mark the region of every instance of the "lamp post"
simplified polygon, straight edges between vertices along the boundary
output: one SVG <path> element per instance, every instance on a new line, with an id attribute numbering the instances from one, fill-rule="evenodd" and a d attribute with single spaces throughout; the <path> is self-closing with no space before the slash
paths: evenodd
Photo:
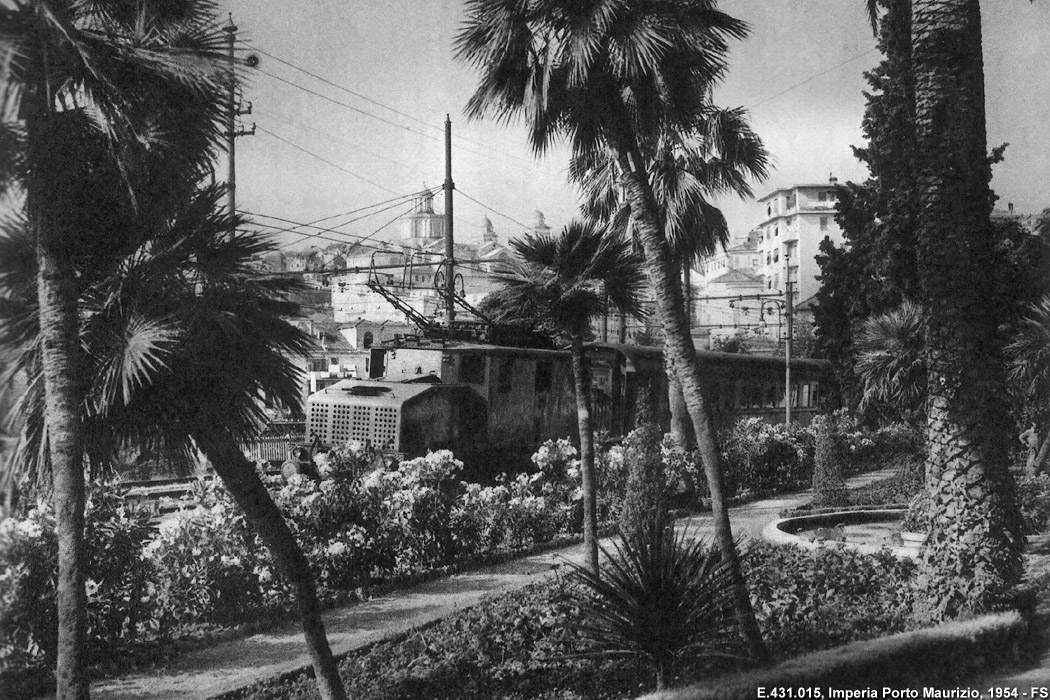
<path id="1" fill-rule="evenodd" d="M 791 421 L 792 397 L 791 374 L 791 362 L 793 327 L 792 288 L 790 258 L 790 248 L 785 253 L 785 294 L 784 307 L 786 326 L 785 349 L 785 425 L 790 425 Z"/>

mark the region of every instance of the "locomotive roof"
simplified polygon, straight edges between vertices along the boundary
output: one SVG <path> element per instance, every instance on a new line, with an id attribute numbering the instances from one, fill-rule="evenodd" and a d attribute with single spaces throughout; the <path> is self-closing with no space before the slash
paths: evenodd
<path id="1" fill-rule="evenodd" d="M 375 405 L 400 405 L 440 386 L 446 388 L 453 385 L 441 385 L 429 383 L 408 383 L 372 380 L 344 379 L 312 394 L 309 398 L 318 397 L 336 403 L 348 402 L 357 404 L 364 403 Z"/>

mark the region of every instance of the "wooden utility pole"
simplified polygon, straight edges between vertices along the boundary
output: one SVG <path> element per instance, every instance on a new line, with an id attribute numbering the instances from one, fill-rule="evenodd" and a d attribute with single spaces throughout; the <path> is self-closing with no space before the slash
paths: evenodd
<path id="1" fill-rule="evenodd" d="M 445 226 L 445 255 L 446 277 L 445 281 L 446 301 L 446 313 L 450 331 L 455 315 L 455 301 L 453 217 L 453 197 L 454 183 L 452 177 L 451 121 L 449 115 L 446 115 L 445 130 L 445 180 L 443 185 L 445 202 L 444 206 Z"/>
<path id="2" fill-rule="evenodd" d="M 251 130 L 237 130 L 236 125 L 236 117 L 251 113 L 251 103 L 246 109 L 242 109 L 237 99 L 237 87 L 235 45 L 237 28 L 232 19 L 232 13 L 230 13 L 228 23 L 223 29 L 227 34 L 228 61 L 229 65 L 228 88 L 228 101 L 226 119 L 226 128 L 228 159 L 228 175 L 227 179 L 228 197 L 228 213 L 231 218 L 236 215 L 236 178 L 235 155 L 235 139 L 239 136 L 255 134 L 255 127 L 253 123 Z M 228 240 L 232 241 L 235 233 L 235 228 L 231 227 L 228 236 Z"/>

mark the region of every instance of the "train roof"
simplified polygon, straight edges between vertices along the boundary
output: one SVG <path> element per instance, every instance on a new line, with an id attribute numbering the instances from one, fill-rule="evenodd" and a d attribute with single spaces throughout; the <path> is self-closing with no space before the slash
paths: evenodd
<path id="1" fill-rule="evenodd" d="M 743 367 L 751 366 L 780 367 L 784 366 L 784 357 L 738 353 L 726 353 L 702 350 L 696 350 L 698 357 L 703 361 L 712 362 Z M 628 364 L 628 369 L 634 369 L 640 361 L 662 361 L 663 351 L 662 347 L 632 345 L 615 343 L 590 343 L 585 347 L 589 350 L 608 350 L 622 355 Z M 825 360 L 806 358 L 793 358 L 791 362 L 793 367 L 809 369 L 820 372 L 830 370 L 830 363 Z"/>
<path id="2" fill-rule="evenodd" d="M 407 349 L 431 350 L 437 352 L 459 354 L 510 355 L 552 360 L 568 358 L 568 351 L 505 346 L 480 343 L 457 342 L 446 344 L 414 344 L 389 347 L 390 350 Z M 662 347 L 596 342 L 586 344 L 586 351 L 608 351 L 620 354 L 627 363 L 629 371 L 633 371 L 641 361 L 656 361 L 662 359 Z M 784 357 L 738 353 L 726 353 L 703 350 L 696 350 L 701 360 L 739 367 L 756 366 L 766 367 L 783 366 Z M 807 358 L 792 358 L 792 367 L 826 373 L 830 368 L 829 361 Z"/>
<path id="3" fill-rule="evenodd" d="M 310 399 L 321 398 L 333 403 L 366 403 L 376 405 L 400 405 L 425 393 L 433 390 L 439 385 L 420 383 L 407 383 L 371 380 L 344 379 L 310 395 Z M 440 385 L 446 387 L 452 385 Z"/>

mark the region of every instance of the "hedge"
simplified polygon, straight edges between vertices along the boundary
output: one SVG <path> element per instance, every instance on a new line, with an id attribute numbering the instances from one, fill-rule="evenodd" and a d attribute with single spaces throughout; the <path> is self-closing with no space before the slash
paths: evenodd
<path id="1" fill-rule="evenodd" d="M 1013 610 L 852 644 L 791 659 L 771 668 L 747 672 L 684 688 L 646 695 L 640 700 L 755 700 L 761 687 L 768 694 L 771 689 L 821 689 L 824 697 L 828 697 L 827 689 L 910 688 L 940 684 L 952 685 L 986 671 L 1025 659 L 1033 631 L 1026 615 Z"/>

